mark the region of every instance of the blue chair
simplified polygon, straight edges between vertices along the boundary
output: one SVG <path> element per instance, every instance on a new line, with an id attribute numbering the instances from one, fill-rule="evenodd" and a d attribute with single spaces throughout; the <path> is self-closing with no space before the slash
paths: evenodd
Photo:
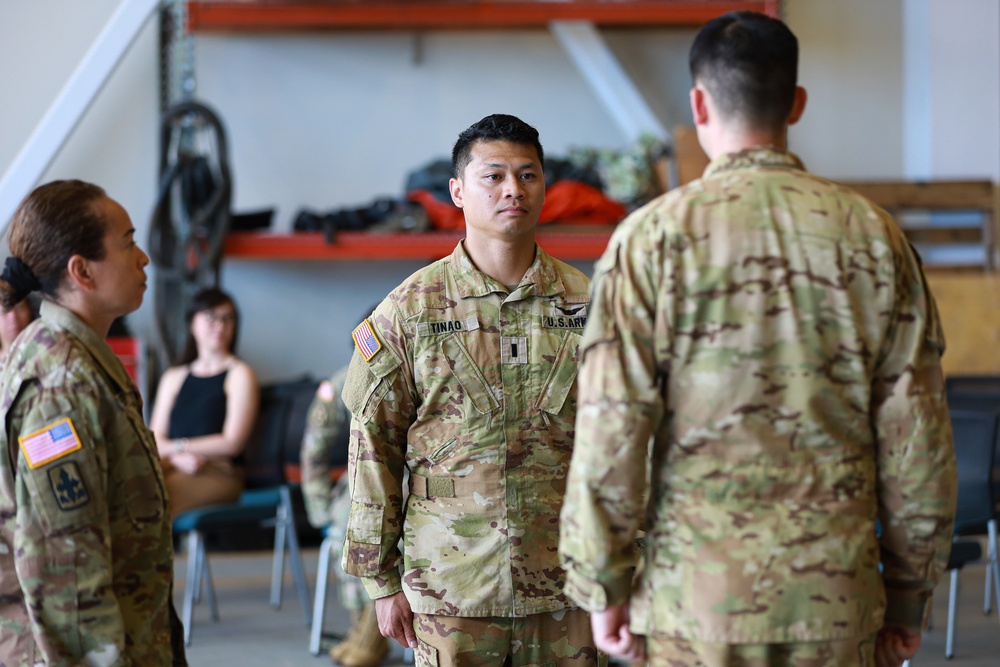
<path id="1" fill-rule="evenodd" d="M 310 597 L 302 563 L 296 525 L 295 496 L 300 493 L 297 485 L 286 483 L 284 469 L 286 452 L 297 449 L 301 440 L 305 411 L 319 383 L 308 379 L 295 381 L 262 387 L 258 418 L 245 451 L 246 488 L 238 502 L 201 507 L 177 516 L 173 523 L 174 534 L 187 536 L 187 562 L 185 587 L 181 613 L 186 645 L 190 645 L 194 605 L 200 601 L 202 588 L 206 591 L 212 619 L 219 620 L 217 599 L 212 580 L 205 539 L 208 534 L 239 527 L 274 528 L 275 534 L 270 597 L 272 608 L 280 608 L 284 569 L 285 553 L 289 554 L 295 583 L 307 626 L 311 624 Z"/>

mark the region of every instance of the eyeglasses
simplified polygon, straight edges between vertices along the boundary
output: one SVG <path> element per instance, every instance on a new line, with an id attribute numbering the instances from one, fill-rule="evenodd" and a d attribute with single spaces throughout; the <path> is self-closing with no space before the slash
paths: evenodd
<path id="1" fill-rule="evenodd" d="M 207 317 L 209 322 L 212 324 L 220 323 L 226 325 L 235 323 L 236 319 L 235 313 L 228 312 L 219 314 L 212 311 L 201 311 L 200 313 Z"/>

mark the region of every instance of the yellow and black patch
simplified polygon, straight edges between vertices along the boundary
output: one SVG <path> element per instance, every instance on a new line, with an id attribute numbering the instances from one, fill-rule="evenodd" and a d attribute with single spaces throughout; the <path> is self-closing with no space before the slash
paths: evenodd
<path id="1" fill-rule="evenodd" d="M 61 510 L 68 511 L 77 509 L 87 504 L 91 497 L 76 462 L 69 461 L 53 466 L 47 470 L 48 479 L 57 504 Z"/>

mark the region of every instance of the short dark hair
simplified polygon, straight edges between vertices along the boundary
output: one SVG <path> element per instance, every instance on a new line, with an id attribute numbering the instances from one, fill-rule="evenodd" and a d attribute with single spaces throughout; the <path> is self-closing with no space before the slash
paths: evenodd
<path id="1" fill-rule="evenodd" d="M 778 129 L 786 123 L 793 106 L 797 83 L 798 43 L 796 37 L 782 21 L 757 12 L 741 11 L 727 13 L 708 22 L 697 35 L 689 53 L 689 64 L 693 83 L 705 85 L 722 114 L 728 119 L 741 119 L 754 128 Z"/>
<path id="2" fill-rule="evenodd" d="M 185 311 L 186 336 L 184 349 L 178 360 L 178 365 L 187 365 L 197 359 L 198 353 L 196 342 L 191 332 L 191 325 L 194 318 L 198 313 L 211 310 L 226 304 L 232 306 L 235 317 L 233 333 L 229 351 L 232 355 L 236 353 L 240 321 L 240 314 L 233 297 L 219 288 L 211 287 L 202 289 L 193 295 Z"/>
<path id="3" fill-rule="evenodd" d="M 452 155 L 453 176 L 461 179 L 465 168 L 472 159 L 471 150 L 477 141 L 502 141 L 533 146 L 536 150 L 540 165 L 544 168 L 544 154 L 537 130 L 515 116 L 504 114 L 492 114 L 480 120 L 461 133 L 453 148 Z"/>

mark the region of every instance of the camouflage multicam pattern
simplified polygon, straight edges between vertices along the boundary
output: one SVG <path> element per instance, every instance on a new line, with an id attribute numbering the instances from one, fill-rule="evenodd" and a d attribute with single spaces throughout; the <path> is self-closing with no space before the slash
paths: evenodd
<path id="1" fill-rule="evenodd" d="M 373 599 L 404 590 L 414 612 L 455 616 L 519 616 L 559 610 L 572 605 L 563 594 L 564 576 L 557 559 L 558 521 L 573 442 L 578 348 L 587 316 L 589 280 L 581 272 L 552 258 L 536 246 L 535 261 L 512 291 L 473 267 L 461 242 L 451 255 L 410 276 L 381 303 L 369 321 L 382 347 L 368 361 L 356 350 L 343 394 L 352 416 L 349 468 L 352 501 L 345 561 L 345 571 L 362 578 Z M 403 470 L 409 470 L 409 496 L 403 503 Z M 406 562 L 397 545 L 402 536 Z"/>
<path id="2" fill-rule="evenodd" d="M 649 667 L 706 667 L 723 664 L 727 667 L 771 667 L 776 664 L 791 667 L 875 667 L 875 634 L 863 637 L 831 641 L 771 644 L 731 644 L 698 642 L 670 637 L 647 637 L 647 651 L 650 657 Z"/>
<path id="3" fill-rule="evenodd" d="M 579 609 L 566 609 L 555 612 L 536 614 L 526 617 L 486 617 L 472 618 L 419 614 L 414 615 L 414 630 L 419 644 L 414 651 L 414 667 L 442 667 L 460 664 L 464 667 L 494 667 L 498 665 L 521 667 L 544 665 L 555 667 L 595 667 L 606 664 L 606 657 L 599 654 L 593 645 L 589 614 Z"/>
<path id="4" fill-rule="evenodd" d="M 347 373 L 347 366 L 333 374 L 329 380 L 322 382 L 310 407 L 301 451 L 302 473 L 302 489 L 310 523 L 317 528 L 333 527 L 346 536 L 344 529 L 347 524 L 351 505 L 346 474 L 335 483 L 331 481 L 331 457 L 343 431 L 350 427 L 350 415 L 342 399 L 342 392 Z M 341 558 L 334 558 L 341 604 L 349 611 L 358 611 L 371 601 L 358 579 L 344 576 Z"/>
<path id="5" fill-rule="evenodd" d="M 948 555 L 956 493 L 954 451 L 939 359 L 945 345 L 937 313 L 915 254 L 887 213 L 846 188 L 808 174 L 796 156 L 767 148 L 717 157 L 702 178 L 647 205 L 624 221 L 595 269 L 591 315 L 583 344 L 576 446 L 564 510 L 561 549 L 571 596 L 591 611 L 631 599 L 632 629 L 710 642 L 775 643 L 867 636 L 887 622 L 918 629 Z M 632 590 L 633 540 L 640 527 L 646 529 L 644 568 Z M 887 527 L 879 541 L 875 533 L 876 516 Z"/>
<path id="6" fill-rule="evenodd" d="M 330 463 L 333 451 L 343 430 L 349 427 L 350 415 L 342 399 L 342 391 L 347 372 L 346 366 L 321 383 L 310 406 L 301 449 L 302 489 L 310 524 L 317 528 L 323 528 L 331 523 L 331 507 L 333 496 L 331 477 L 332 467 Z"/>
<path id="7" fill-rule="evenodd" d="M 175 659 L 171 638 L 180 639 L 179 627 L 171 628 L 173 564 L 171 530 L 163 479 L 153 436 L 143 422 L 140 396 L 121 363 L 96 333 L 71 312 L 50 302 L 42 303 L 41 317 L 21 334 L 7 357 L 0 385 L 0 408 L 6 416 L 0 439 L 0 557 L 0 663 L 9 667 L 39 665 L 184 665 L 182 647 Z M 70 419 L 81 447 L 31 469 L 17 440 L 64 418 Z"/>

